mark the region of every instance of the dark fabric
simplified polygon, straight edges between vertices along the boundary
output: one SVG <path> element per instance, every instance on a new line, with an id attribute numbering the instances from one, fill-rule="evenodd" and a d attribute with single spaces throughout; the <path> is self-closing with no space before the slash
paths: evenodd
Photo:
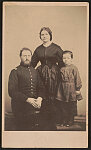
<path id="1" fill-rule="evenodd" d="M 72 122 L 73 124 L 74 120 L 74 116 L 78 115 L 77 114 L 77 101 L 73 102 L 67 102 L 69 103 L 60 101 L 56 100 L 58 101 L 55 101 L 56 111 L 56 117 L 55 115 L 56 120 L 55 118 L 57 124 L 62 124 L 70 122 Z"/>
<path id="2" fill-rule="evenodd" d="M 59 66 L 60 68 L 63 64 L 62 59 L 62 52 L 63 52 L 61 48 L 57 45 L 53 43 L 51 43 L 51 45 L 47 47 L 45 47 L 42 45 L 41 45 L 37 48 L 36 49 L 34 52 L 33 56 L 32 57 L 31 64 L 33 67 L 37 67 L 36 66 L 39 61 L 41 62 L 41 66 L 37 68 L 40 74 L 41 78 L 44 83 L 46 89 L 46 93 L 47 99 L 53 99 L 51 98 L 55 97 L 56 93 L 56 91 L 58 84 L 59 76 L 58 78 L 59 72 Z M 55 64 L 58 63 L 58 66 Z"/>
<path id="3" fill-rule="evenodd" d="M 57 109 L 55 105 L 55 99 L 57 91 L 59 80 L 59 71 L 62 66 L 63 66 L 62 55 L 63 50 L 57 45 L 53 43 L 51 43 L 51 45 L 47 47 L 44 47 L 43 44 L 36 48 L 32 57 L 31 64 L 35 68 L 40 60 L 41 64 L 37 69 L 39 73 L 44 85 L 46 90 L 45 91 L 45 100 L 43 100 L 41 109 L 40 114 L 40 120 L 41 130 L 56 130 L 56 109 Z"/>
<path id="4" fill-rule="evenodd" d="M 45 91 L 44 90 L 44 86 L 42 82 L 40 76 L 39 78 L 39 74 L 32 66 L 28 67 L 25 67 L 21 65 L 11 71 L 9 78 L 8 87 L 9 96 L 11 97 L 11 102 L 12 110 L 14 114 L 18 114 L 19 115 L 28 113 L 28 111 L 32 111 L 35 110 L 33 106 L 26 102 L 27 98 L 36 98 L 40 97 L 44 98 Z"/>
<path id="5" fill-rule="evenodd" d="M 53 101 L 53 104 L 52 101 L 43 101 L 42 106 L 40 110 L 40 129 L 44 131 L 56 131 L 57 130 L 56 125 L 56 111 L 57 109 Z"/>
<path id="6" fill-rule="evenodd" d="M 37 68 L 37 69 L 44 84 L 45 88 L 45 90 L 46 100 L 50 100 L 53 101 L 55 99 L 57 91 L 59 80 L 59 69 L 57 65 L 53 65 L 51 69 L 46 65 L 47 66 L 42 66 L 42 65 Z"/>
<path id="7" fill-rule="evenodd" d="M 55 115 L 56 120 L 55 118 L 56 124 L 62 124 L 64 119 L 64 111 L 62 110 L 64 110 L 63 106 L 63 102 L 62 102 L 58 100 L 55 101 L 56 113 L 56 117 Z"/>
<path id="8" fill-rule="evenodd" d="M 73 122 L 74 120 L 74 116 L 78 115 L 77 114 L 77 101 L 73 102 L 67 102 L 69 103 L 66 102 L 62 103 L 63 107 L 62 106 L 63 117 L 63 121 L 66 122 Z"/>
<path id="9" fill-rule="evenodd" d="M 53 112 L 49 113 L 46 112 L 41 115 L 40 116 L 40 130 L 43 131 L 56 131 L 57 130 L 56 125 L 56 123 L 54 117 Z"/>
<path id="10" fill-rule="evenodd" d="M 34 113 L 35 114 L 31 114 L 18 116 L 15 117 L 16 129 L 18 131 L 33 131 L 40 130 L 39 121 L 39 112 L 38 114 Z"/>
<path id="11" fill-rule="evenodd" d="M 62 54 L 63 50 L 60 48 L 61 47 L 53 43 L 51 43 L 51 45 L 47 47 L 44 47 L 43 44 L 36 48 L 36 50 L 34 52 L 33 57 L 32 55 L 31 65 L 35 68 L 38 62 L 40 61 L 42 65 L 47 65 L 51 68 L 52 65 L 58 63 L 59 67 L 60 67 L 60 69 L 63 64 L 62 58 Z"/>
<path id="12" fill-rule="evenodd" d="M 78 89 L 79 91 L 82 86 L 81 78 L 80 77 L 77 67 L 72 64 L 71 65 L 63 67 L 60 69 L 60 75 L 61 81 L 58 88 L 57 97 L 58 100 L 62 101 L 62 100 L 66 102 L 81 100 L 82 99 L 82 95 L 81 94 L 77 95 L 76 96 L 76 92 Z"/>

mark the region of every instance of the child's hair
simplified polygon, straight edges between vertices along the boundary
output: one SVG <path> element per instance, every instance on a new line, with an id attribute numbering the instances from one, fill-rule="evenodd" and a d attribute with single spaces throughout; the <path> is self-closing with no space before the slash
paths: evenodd
<path id="1" fill-rule="evenodd" d="M 65 53 L 69 53 L 71 56 L 71 58 L 73 58 L 73 54 L 72 51 L 66 50 L 62 52 L 64 53 L 61 55 L 67 54 Z"/>

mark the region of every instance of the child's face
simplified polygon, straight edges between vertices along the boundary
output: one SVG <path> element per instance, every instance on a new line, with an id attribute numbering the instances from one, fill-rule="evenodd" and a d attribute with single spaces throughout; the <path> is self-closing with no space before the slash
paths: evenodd
<path id="1" fill-rule="evenodd" d="M 63 54 L 63 61 L 65 65 L 70 65 L 72 62 L 71 54 L 67 53 Z"/>

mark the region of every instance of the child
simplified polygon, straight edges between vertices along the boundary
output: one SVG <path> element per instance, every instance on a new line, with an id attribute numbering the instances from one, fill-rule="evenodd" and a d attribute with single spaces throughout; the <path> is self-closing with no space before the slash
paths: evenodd
<path id="1" fill-rule="evenodd" d="M 77 67 L 72 64 L 73 54 L 71 51 L 65 51 L 63 52 L 63 56 L 64 68 L 63 66 L 60 70 L 60 74 L 61 82 L 59 84 L 57 95 L 57 100 L 63 101 L 61 103 L 62 105 L 61 110 L 62 108 L 63 118 L 63 125 L 68 126 L 72 125 L 74 122 L 74 116 L 77 115 L 77 100 L 81 100 L 82 98 L 82 96 L 80 90 L 82 86 L 82 84 L 79 74 Z M 61 113 L 60 115 L 62 115 Z"/>

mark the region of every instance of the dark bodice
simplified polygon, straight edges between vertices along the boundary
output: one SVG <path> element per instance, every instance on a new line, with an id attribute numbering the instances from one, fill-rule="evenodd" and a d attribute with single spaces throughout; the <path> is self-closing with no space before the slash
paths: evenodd
<path id="1" fill-rule="evenodd" d="M 40 61 L 42 65 L 49 65 L 50 67 L 50 65 L 58 63 L 59 66 L 62 66 L 62 52 L 63 52 L 61 48 L 59 48 L 61 47 L 53 43 L 51 43 L 51 45 L 47 47 L 45 47 L 42 45 L 39 46 L 39 48 L 38 46 L 34 52 L 33 56 L 32 57 L 31 63 L 33 67 L 36 67 L 37 63 Z"/>
<path id="2" fill-rule="evenodd" d="M 57 90 L 58 83 L 59 77 L 59 71 L 62 65 L 63 65 L 62 58 L 62 52 L 63 52 L 61 48 L 57 45 L 53 43 L 52 43 L 47 47 L 43 46 L 43 44 L 36 48 L 36 50 L 34 52 L 33 57 L 32 55 L 31 65 L 35 68 L 38 62 L 39 62 L 40 60 L 41 64 L 38 68 L 39 73 L 43 82 L 45 86 L 46 92 L 46 99 L 53 101 L 55 98 L 55 97 Z"/>

